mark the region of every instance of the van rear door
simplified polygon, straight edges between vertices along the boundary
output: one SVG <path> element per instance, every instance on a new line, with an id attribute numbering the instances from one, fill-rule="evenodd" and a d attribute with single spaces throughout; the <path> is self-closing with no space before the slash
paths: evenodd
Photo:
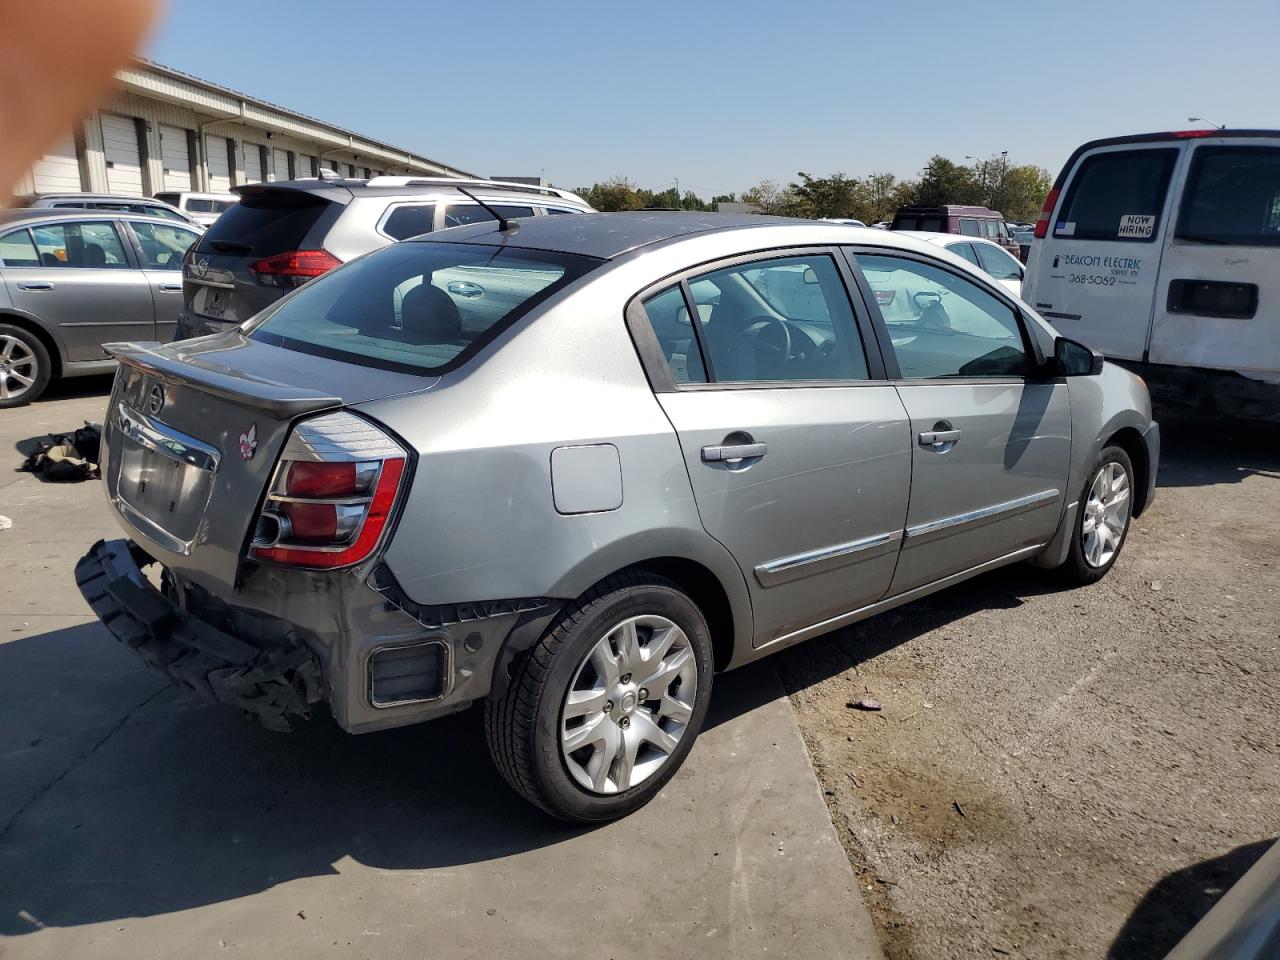
<path id="1" fill-rule="evenodd" d="M 1149 335 L 1162 247 L 1170 221 L 1170 185 L 1181 161 L 1185 144 L 1165 142 L 1147 145 L 1135 143 L 1101 147 L 1083 153 L 1068 172 L 1045 237 L 1032 242 L 1023 297 L 1065 334 L 1079 340 L 1111 357 L 1143 361 Z"/>
<path id="2" fill-rule="evenodd" d="M 1162 259 L 1148 359 L 1157 363 L 1275 374 L 1280 370 L 1280 141 L 1275 138 L 1200 139 L 1192 146 L 1171 240 Z"/>

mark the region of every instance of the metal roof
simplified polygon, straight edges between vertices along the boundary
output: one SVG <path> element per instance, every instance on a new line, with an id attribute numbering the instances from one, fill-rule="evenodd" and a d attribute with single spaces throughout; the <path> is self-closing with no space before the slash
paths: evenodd
<path id="1" fill-rule="evenodd" d="M 620 213 L 588 213 L 572 215 L 525 218 L 515 221 L 519 225 L 516 231 L 501 231 L 493 221 L 453 228 L 421 236 L 418 240 L 472 243 L 500 243 L 507 246 L 524 247 L 611 259 L 642 246 L 705 232 L 765 226 L 815 226 L 813 221 L 749 214 L 726 214 L 683 212 L 637 212 Z"/>
<path id="2" fill-rule="evenodd" d="M 352 151 L 370 153 L 385 163 L 438 169 L 452 175 L 470 177 L 474 174 L 385 142 L 209 81 L 145 58 L 136 57 L 132 66 L 124 68 L 117 73 L 117 78 L 126 88 L 144 95 L 166 99 L 186 106 L 213 119 L 236 121 L 275 129 L 288 134 L 332 144 L 332 149 L 348 148 Z"/>

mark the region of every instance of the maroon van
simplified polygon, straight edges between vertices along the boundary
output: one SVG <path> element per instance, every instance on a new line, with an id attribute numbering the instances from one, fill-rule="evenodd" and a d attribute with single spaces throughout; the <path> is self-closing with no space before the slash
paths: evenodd
<path id="1" fill-rule="evenodd" d="M 914 205 L 900 208 L 895 215 L 890 229 L 958 234 L 986 238 L 999 244 L 1015 258 L 1019 257 L 1019 245 L 1010 235 L 1002 213 L 980 206 L 952 205 Z"/>

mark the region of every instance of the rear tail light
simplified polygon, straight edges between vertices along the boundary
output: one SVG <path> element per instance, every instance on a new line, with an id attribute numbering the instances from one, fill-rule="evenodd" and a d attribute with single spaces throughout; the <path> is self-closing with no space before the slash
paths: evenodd
<path id="1" fill-rule="evenodd" d="M 1171 135 L 1175 138 L 1184 139 L 1200 138 L 1213 136 L 1221 131 L 1217 129 L 1193 129 L 1189 130 L 1171 131 Z"/>
<path id="2" fill-rule="evenodd" d="M 288 251 L 255 261 L 249 268 L 262 285 L 289 288 L 296 287 L 341 265 L 341 261 L 324 249 Z"/>
<path id="3" fill-rule="evenodd" d="M 350 566 L 366 559 L 377 549 L 400 493 L 409 457 L 398 443 L 374 425 L 350 413 L 340 412 L 305 421 L 295 427 L 277 466 L 249 551 L 252 558 L 312 569 L 331 569 Z"/>
<path id="4" fill-rule="evenodd" d="M 1034 238 L 1042 239 L 1047 236 L 1049 225 L 1061 190 L 1055 186 L 1047 195 L 1034 228 Z"/>
<path id="5" fill-rule="evenodd" d="M 888 306 L 892 304 L 896 296 L 896 291 L 890 290 L 876 290 L 875 297 L 878 305 L 882 307 Z"/>

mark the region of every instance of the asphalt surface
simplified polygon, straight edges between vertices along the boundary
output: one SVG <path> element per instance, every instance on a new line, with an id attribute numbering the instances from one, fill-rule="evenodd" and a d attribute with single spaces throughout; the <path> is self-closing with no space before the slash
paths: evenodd
<path id="1" fill-rule="evenodd" d="M 1136 523 L 1114 569 L 1098 585 L 1071 590 L 1029 566 L 1007 568 L 786 652 L 778 658 L 831 810 L 890 958 L 1016 957 L 1139 960 L 1162 957 L 1280 834 L 1280 459 L 1280 425 L 1214 420 L 1162 409 L 1164 451 L 1155 503 Z M 869 694 L 885 707 L 873 714 L 846 706 Z"/>
<path id="2" fill-rule="evenodd" d="M 735 957 L 877 958 L 881 953 L 776 673 L 768 663 L 718 678 L 708 725 L 679 775 L 653 803 L 624 821 L 594 830 L 572 829 L 548 820 L 510 793 L 490 765 L 475 712 L 404 730 L 351 738 L 324 718 L 291 735 L 270 734 L 220 708 L 199 703 L 170 688 L 96 624 L 73 584 L 72 565 L 96 538 L 119 536 L 97 482 L 53 486 L 16 471 L 21 440 L 100 419 L 109 383 L 98 379 L 56 387 L 51 399 L 0 414 L 0 514 L 13 520 L 0 538 L 0 958 L 31 958 L 258 957 L 481 957 L 700 958 Z"/>

